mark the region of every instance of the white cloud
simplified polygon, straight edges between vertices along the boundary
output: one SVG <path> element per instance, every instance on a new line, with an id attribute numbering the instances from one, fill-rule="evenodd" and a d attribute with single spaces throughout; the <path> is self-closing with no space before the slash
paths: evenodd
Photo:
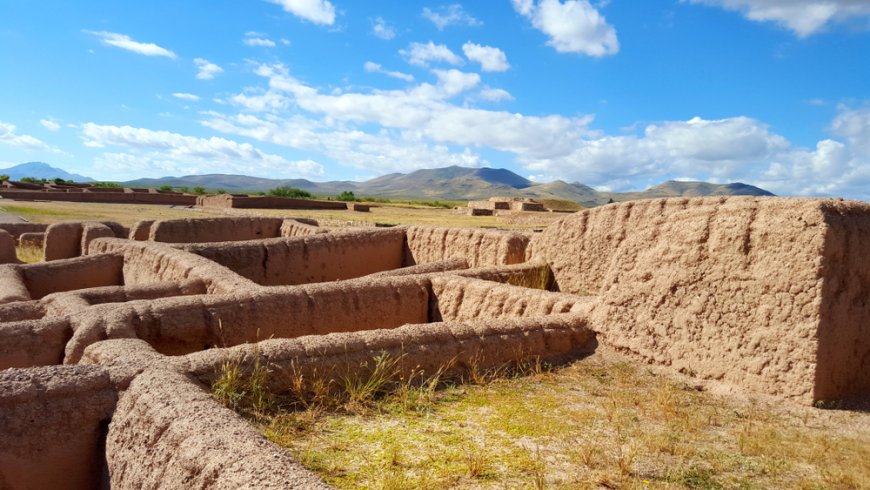
<path id="1" fill-rule="evenodd" d="M 435 10 L 425 7 L 422 12 L 422 16 L 431 21 L 441 31 L 449 25 L 479 26 L 483 23 L 466 12 L 461 4 L 450 4 L 452 5 L 442 6 Z"/>
<path id="2" fill-rule="evenodd" d="M 61 127 L 59 123 L 52 119 L 48 118 L 49 119 L 44 119 L 40 120 L 40 124 L 44 127 L 50 131 L 54 132 L 58 131 Z"/>
<path id="3" fill-rule="evenodd" d="M 854 17 L 865 17 L 870 16 L 870 3 L 866 0 L 687 0 L 692 3 L 716 6 L 740 12 L 749 20 L 761 22 L 774 22 L 791 30 L 800 37 L 806 37 L 821 31 L 831 23 L 837 21 L 841 21 Z"/>
<path id="4" fill-rule="evenodd" d="M 397 71 L 386 70 L 379 64 L 370 61 L 366 61 L 364 65 L 365 71 L 372 73 L 380 73 L 390 77 L 406 81 L 407 82 L 413 82 L 414 80 L 413 75 Z"/>
<path id="5" fill-rule="evenodd" d="M 495 102 L 506 101 L 510 101 L 515 99 L 510 93 L 503 89 L 497 88 L 485 87 L 480 91 L 479 96 L 482 99 Z"/>
<path id="6" fill-rule="evenodd" d="M 156 44 L 150 43 L 143 43 L 135 41 L 126 35 L 122 34 L 104 31 L 89 31 L 87 30 L 83 31 L 98 37 L 102 44 L 116 47 L 146 56 L 160 56 L 175 59 L 176 55 L 171 51 Z"/>
<path id="7" fill-rule="evenodd" d="M 50 150 L 50 147 L 40 140 L 32 136 L 23 134 L 17 134 L 17 130 L 16 126 L 10 123 L 5 123 L 0 120 L 0 142 L 8 145 L 33 150 Z"/>
<path id="8" fill-rule="evenodd" d="M 261 33 L 255 32 L 247 32 L 244 37 L 242 42 L 246 45 L 252 47 L 275 47 L 276 43 L 265 35 Z"/>
<path id="9" fill-rule="evenodd" d="M 281 156 L 265 153 L 247 143 L 240 143 L 220 137 L 202 138 L 187 136 L 167 131 L 158 131 L 128 126 L 99 125 L 92 123 L 82 125 L 82 135 L 85 145 L 92 148 L 119 147 L 126 149 L 124 153 L 107 153 L 97 160 L 97 168 L 137 176 L 160 176 L 168 174 L 237 173 L 266 176 L 315 176 L 323 174 L 323 167 L 318 163 L 310 160 L 290 161 Z"/>
<path id="10" fill-rule="evenodd" d="M 390 25 L 381 17 L 377 17 L 371 21 L 372 23 L 372 34 L 381 39 L 388 40 L 395 38 L 396 32 L 394 28 Z"/>
<path id="11" fill-rule="evenodd" d="M 202 80 L 210 80 L 224 71 L 220 66 L 202 58 L 197 58 L 193 60 L 198 70 L 196 78 Z"/>
<path id="12" fill-rule="evenodd" d="M 463 63 L 462 59 L 443 44 L 435 44 L 431 41 L 425 44 L 415 42 L 411 43 L 407 49 L 400 50 L 399 52 L 409 63 L 419 66 L 427 66 L 431 62 L 443 62 L 454 65 L 460 65 Z"/>
<path id="13" fill-rule="evenodd" d="M 465 56 L 470 60 L 480 63 L 483 71 L 490 72 L 500 72 L 507 71 L 510 67 L 505 53 L 499 48 L 488 46 L 484 46 L 470 42 L 466 42 L 462 47 Z"/>
<path id="14" fill-rule="evenodd" d="M 335 21 L 335 9 L 332 3 L 327 0 L 268 0 L 271 2 L 280 5 L 287 12 L 314 23 L 322 25 L 332 25 Z"/>
<path id="15" fill-rule="evenodd" d="M 590 56 L 599 57 L 616 54 L 620 47 L 615 30 L 588 0 L 567 0 L 563 2 L 559 0 L 512 0 L 514 8 L 517 12 L 531 20 L 533 26 L 549 36 L 548 44 L 558 52 L 582 53 Z"/>
<path id="16" fill-rule="evenodd" d="M 173 93 L 172 96 L 179 99 L 187 101 L 192 101 L 194 102 L 200 100 L 200 97 L 194 94 L 187 93 L 183 93 L 177 92 L 179 93 Z"/>

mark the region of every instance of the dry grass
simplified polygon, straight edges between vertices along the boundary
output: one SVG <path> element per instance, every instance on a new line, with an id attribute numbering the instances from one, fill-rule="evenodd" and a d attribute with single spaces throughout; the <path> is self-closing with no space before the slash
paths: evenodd
<path id="1" fill-rule="evenodd" d="M 16 254 L 19 261 L 26 263 L 35 263 L 43 261 L 44 255 L 42 247 L 30 246 L 18 246 L 16 249 Z"/>
<path id="2" fill-rule="evenodd" d="M 452 209 L 437 208 L 422 206 L 378 204 L 367 213 L 344 210 L 281 210 L 201 209 L 155 205 L 54 202 L 12 202 L 0 205 L 0 211 L 24 217 L 33 223 L 52 223 L 62 221 L 102 220 L 115 221 L 128 226 L 141 219 L 158 219 L 197 218 L 220 216 L 258 216 L 305 217 L 317 219 L 323 226 L 371 226 L 377 223 L 390 225 L 413 224 L 464 227 L 490 227 L 524 229 L 542 227 L 565 215 L 557 213 L 517 213 L 501 217 L 473 217 L 462 214 Z"/>
<path id="3" fill-rule="evenodd" d="M 597 355 L 553 372 L 528 364 L 521 378 L 506 372 L 468 376 L 475 384 L 440 384 L 440 390 L 428 386 L 424 404 L 402 403 L 416 387 L 401 384 L 367 399 L 368 410 L 347 410 L 325 404 L 298 409 L 276 409 L 254 420 L 270 440 L 289 449 L 298 460 L 338 488 L 786 488 L 870 488 L 870 414 L 828 411 L 790 406 L 790 412 L 754 402 L 731 401 L 703 392 L 678 380 L 667 379 L 627 363 L 602 360 Z"/>

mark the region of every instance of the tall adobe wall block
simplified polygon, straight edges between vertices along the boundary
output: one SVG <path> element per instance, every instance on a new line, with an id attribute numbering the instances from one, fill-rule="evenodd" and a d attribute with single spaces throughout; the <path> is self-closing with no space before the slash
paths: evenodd
<path id="1" fill-rule="evenodd" d="M 870 393 L 870 204 L 836 200 L 735 197 L 727 198 L 670 199 L 629 202 L 584 211 L 561 220 L 534 238 L 528 256 L 549 262 L 561 292 L 600 295 L 600 301 L 590 312 L 590 324 L 603 342 L 655 362 L 742 387 L 808 403 Z"/>
<path id="2" fill-rule="evenodd" d="M 524 261 L 526 249 L 529 239 L 520 233 L 476 229 L 446 228 L 422 226 L 409 226 L 406 230 L 406 239 L 403 265 L 407 266 L 445 260 L 455 257 L 465 258 L 470 267 L 478 267 L 516 264 Z"/>
<path id="3" fill-rule="evenodd" d="M 16 252 L 16 239 L 9 233 L 4 230 L 0 230 L 0 264 L 11 263 L 18 263 Z"/>
<path id="4" fill-rule="evenodd" d="M 279 237 L 283 219 L 279 218 L 268 218 L 246 217 L 241 218 L 180 219 L 157 221 L 150 226 L 149 239 L 153 241 L 175 243 L 218 242 L 252 240 Z"/>
<path id="5" fill-rule="evenodd" d="M 80 247 L 82 235 L 82 227 L 80 223 L 56 223 L 49 226 L 46 231 L 44 239 L 44 260 L 48 261 L 78 257 L 81 251 Z"/>

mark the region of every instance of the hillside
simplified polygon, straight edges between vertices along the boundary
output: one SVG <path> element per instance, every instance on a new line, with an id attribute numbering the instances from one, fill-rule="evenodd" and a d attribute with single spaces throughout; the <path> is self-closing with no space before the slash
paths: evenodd
<path id="1" fill-rule="evenodd" d="M 50 166 L 49 164 L 41 162 L 28 162 L 4 169 L 0 169 L 0 174 L 7 175 L 13 180 L 19 180 L 26 177 L 31 177 L 39 179 L 49 179 L 60 178 L 66 180 L 73 180 L 77 182 L 91 182 L 95 179 L 77 174 L 69 173 L 62 169 Z"/>

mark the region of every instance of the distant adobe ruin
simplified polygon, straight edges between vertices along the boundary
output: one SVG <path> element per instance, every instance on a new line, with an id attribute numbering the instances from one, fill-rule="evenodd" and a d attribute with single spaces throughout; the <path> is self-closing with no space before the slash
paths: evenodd
<path id="1" fill-rule="evenodd" d="M 846 399 L 870 393 L 870 259 L 870 205 L 850 201 L 743 197 L 651 200 L 616 204 L 568 215 L 535 236 L 503 231 L 412 226 L 326 231 L 310 220 L 265 218 L 141 221 L 129 229 L 110 222 L 61 223 L 42 228 L 0 224 L 0 257 L 19 241 L 41 236 L 47 262 L 0 265 L 0 467 L 1 488 L 179 488 L 183 487 L 328 488 L 325 484 L 212 397 L 207 389 L 224 359 L 261 357 L 275 373 L 348 373 L 379 353 L 400 354 L 423 370 L 466 369 L 472 362 L 495 367 L 533 356 L 560 363 L 593 353 L 599 344 L 702 378 L 802 403 Z M 268 389 L 286 392 L 288 376 L 273 376 Z"/>

